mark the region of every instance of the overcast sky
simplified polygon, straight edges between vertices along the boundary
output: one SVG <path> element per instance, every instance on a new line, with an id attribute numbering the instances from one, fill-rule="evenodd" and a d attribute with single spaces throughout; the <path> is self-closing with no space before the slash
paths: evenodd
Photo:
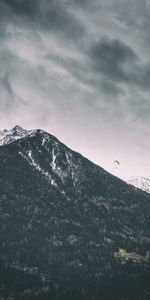
<path id="1" fill-rule="evenodd" d="M 79 152 L 112 173 L 120 177 L 125 177 L 136 175 L 150 177 L 150 0 L 23 0 L 0 0 L 0 129 L 9 128 L 17 124 L 28 129 L 41 128 L 49 132 L 73 149 Z M 120 160 L 121 166 L 116 169 L 114 165 L 114 159 Z"/>

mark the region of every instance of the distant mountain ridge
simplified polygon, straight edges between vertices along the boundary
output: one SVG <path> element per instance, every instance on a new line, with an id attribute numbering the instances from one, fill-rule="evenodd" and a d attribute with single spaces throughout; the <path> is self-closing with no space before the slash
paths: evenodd
<path id="1" fill-rule="evenodd" d="M 133 176 L 131 177 L 125 179 L 125 180 L 127 183 L 132 185 L 148 193 L 150 193 L 150 179 L 148 178 L 147 178 L 140 176 Z"/>
<path id="2" fill-rule="evenodd" d="M 1 131 L 0 132 L 0 146 L 2 146 L 10 143 L 15 141 L 16 140 L 17 140 L 33 133 L 35 131 L 29 130 L 31 131 L 28 131 L 24 129 L 18 125 L 16 125 L 16 126 L 9 130 L 5 129 Z"/>
<path id="3" fill-rule="evenodd" d="M 57 300 L 149 300 L 150 290 L 150 200 L 149 194 L 130 185 L 101 168 L 60 142 L 56 137 L 40 129 L 25 132 L 22 128 L 13 128 L 4 138 L 3 143 L 0 147 L 0 224 L 1 228 L 0 241 L 0 296 L 2 299 Z"/>

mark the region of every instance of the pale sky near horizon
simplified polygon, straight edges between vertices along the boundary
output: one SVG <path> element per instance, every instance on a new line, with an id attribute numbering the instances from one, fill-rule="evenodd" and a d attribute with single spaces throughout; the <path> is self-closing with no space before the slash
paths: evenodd
<path id="1" fill-rule="evenodd" d="M 27 129 L 41 128 L 54 135 L 64 143 L 115 175 L 119 177 L 139 176 L 150 177 L 150 31 L 150 0 L 33 0 L 0 0 L 0 129 L 13 127 L 17 124 Z M 120 167 L 115 168 L 114 160 L 120 160 Z"/>

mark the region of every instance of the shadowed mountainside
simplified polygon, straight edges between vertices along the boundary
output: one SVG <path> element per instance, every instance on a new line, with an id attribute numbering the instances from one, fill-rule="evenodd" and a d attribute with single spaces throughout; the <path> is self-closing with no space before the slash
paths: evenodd
<path id="1" fill-rule="evenodd" d="M 149 231 L 150 225 L 150 195 L 145 192 L 138 190 L 94 164 L 79 154 L 71 150 L 60 142 L 53 136 L 41 130 L 36 130 L 0 147 L 0 225 L 1 229 L 0 240 L 0 299 L 44 299 L 63 300 L 69 299 L 96 300 L 100 299 L 117 300 L 144 300 L 149 299 L 150 291 L 150 235 Z"/>

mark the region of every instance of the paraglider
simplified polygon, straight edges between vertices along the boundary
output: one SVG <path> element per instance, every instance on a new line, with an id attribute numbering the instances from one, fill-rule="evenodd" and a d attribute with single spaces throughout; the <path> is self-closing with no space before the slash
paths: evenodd
<path id="1" fill-rule="evenodd" d="M 117 169 L 120 165 L 120 162 L 118 160 L 114 160 L 114 162 Z"/>

